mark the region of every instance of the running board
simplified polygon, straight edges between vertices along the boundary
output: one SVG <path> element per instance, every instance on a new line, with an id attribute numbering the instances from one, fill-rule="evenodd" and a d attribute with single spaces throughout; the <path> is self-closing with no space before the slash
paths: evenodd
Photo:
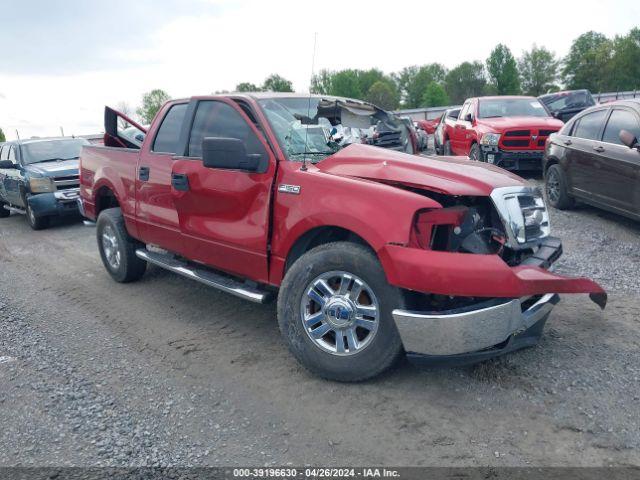
<path id="1" fill-rule="evenodd" d="M 254 288 L 232 278 L 228 277 L 200 268 L 194 267 L 184 262 L 177 259 L 170 254 L 164 254 L 152 252 L 145 249 L 136 249 L 136 256 L 148 262 L 190 279 L 195 280 L 206 285 L 255 303 L 266 303 L 270 296 L 268 292 Z"/>
<path id="2" fill-rule="evenodd" d="M 9 205 L 5 205 L 2 207 L 7 210 L 14 213 L 26 215 L 26 210 L 15 207 Z"/>

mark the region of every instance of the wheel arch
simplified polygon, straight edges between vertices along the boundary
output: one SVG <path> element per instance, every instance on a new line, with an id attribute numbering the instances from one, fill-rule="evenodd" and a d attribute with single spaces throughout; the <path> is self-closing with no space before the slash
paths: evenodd
<path id="1" fill-rule="evenodd" d="M 377 257 L 375 250 L 365 239 L 353 231 L 346 228 L 334 225 L 325 225 L 312 228 L 301 234 L 293 243 L 287 254 L 284 267 L 283 276 L 295 261 L 311 249 L 324 244 L 340 241 L 345 241 L 365 246 Z"/>

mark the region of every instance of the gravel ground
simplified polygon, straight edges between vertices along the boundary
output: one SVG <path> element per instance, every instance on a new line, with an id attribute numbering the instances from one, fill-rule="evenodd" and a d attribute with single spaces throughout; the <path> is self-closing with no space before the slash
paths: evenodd
<path id="1" fill-rule="evenodd" d="M 273 305 L 253 305 L 152 267 L 139 283 L 124 285 L 112 283 L 101 265 L 95 244 L 95 230 L 73 222 L 58 223 L 46 231 L 32 232 L 22 216 L 0 220 L 0 426 L 0 466 L 278 465 L 321 465 L 556 466 L 640 465 L 640 352 L 638 274 L 640 263 L 640 225 L 585 206 L 571 212 L 552 211 L 553 234 L 563 237 L 566 251 L 558 266 L 563 273 L 592 276 L 610 291 L 610 302 L 604 314 L 584 296 L 565 296 L 551 317 L 539 346 L 469 368 L 419 370 L 405 363 L 380 378 L 357 386 L 333 383 L 314 378 L 298 366 L 279 339 Z"/>

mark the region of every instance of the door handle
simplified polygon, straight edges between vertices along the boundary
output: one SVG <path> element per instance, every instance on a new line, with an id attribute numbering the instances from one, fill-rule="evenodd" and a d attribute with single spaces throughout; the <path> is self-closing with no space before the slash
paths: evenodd
<path id="1" fill-rule="evenodd" d="M 189 191 L 189 186 L 188 177 L 186 174 L 182 174 L 172 173 L 172 185 L 176 190 L 181 191 Z"/>
<path id="2" fill-rule="evenodd" d="M 150 172 L 150 168 L 145 166 L 141 166 L 140 168 L 139 166 L 139 180 L 143 181 L 147 181 L 149 180 Z"/>
<path id="3" fill-rule="evenodd" d="M 571 140 L 567 140 L 563 142 L 564 144 L 568 146 L 572 145 L 572 141 Z"/>
<path id="4" fill-rule="evenodd" d="M 605 148 L 601 146 L 593 146 L 593 150 L 599 153 L 601 153 L 605 151 Z"/>

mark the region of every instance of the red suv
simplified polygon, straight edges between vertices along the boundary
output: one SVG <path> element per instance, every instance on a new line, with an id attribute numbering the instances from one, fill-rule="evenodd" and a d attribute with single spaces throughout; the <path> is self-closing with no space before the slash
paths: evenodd
<path id="1" fill-rule="evenodd" d="M 563 122 L 552 117 L 539 100 L 533 97 L 518 96 L 474 97 L 466 100 L 456 121 L 446 124 L 444 138 L 444 155 L 467 155 L 473 160 L 486 162 L 497 165 L 509 170 L 541 170 L 545 144 L 549 135 L 556 132 L 563 126 Z"/>

